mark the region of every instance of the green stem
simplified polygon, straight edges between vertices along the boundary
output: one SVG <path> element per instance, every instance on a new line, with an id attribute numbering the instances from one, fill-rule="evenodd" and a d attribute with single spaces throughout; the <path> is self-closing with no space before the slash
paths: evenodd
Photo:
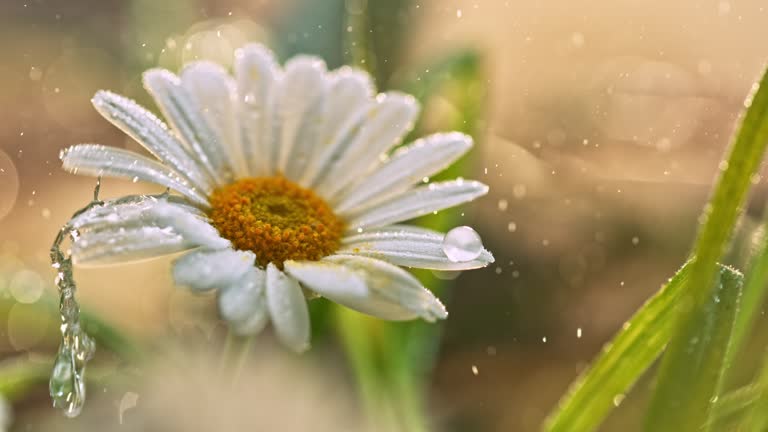
<path id="1" fill-rule="evenodd" d="M 370 34 L 370 21 L 367 0 L 345 0 L 345 9 L 346 9 L 344 34 L 347 36 L 344 39 L 344 52 L 348 63 L 367 71 L 375 77 L 376 68 L 374 51 L 371 46 L 372 42 Z"/>
<path id="2" fill-rule="evenodd" d="M 425 418 L 425 410 L 423 404 L 422 396 L 424 393 L 417 378 L 413 376 L 412 368 L 407 365 L 400 365 L 400 367 L 395 367 L 393 373 L 393 383 L 396 390 L 392 397 L 398 404 L 403 430 L 410 432 L 429 432 L 428 419 Z"/>
<path id="3" fill-rule="evenodd" d="M 380 407 L 384 394 L 380 387 L 371 340 L 366 331 L 367 327 L 354 312 L 339 307 L 335 309 L 335 320 L 342 347 L 346 354 L 352 368 L 358 388 L 359 395 L 362 402 L 366 418 L 371 422 L 377 422 L 382 413 Z"/>

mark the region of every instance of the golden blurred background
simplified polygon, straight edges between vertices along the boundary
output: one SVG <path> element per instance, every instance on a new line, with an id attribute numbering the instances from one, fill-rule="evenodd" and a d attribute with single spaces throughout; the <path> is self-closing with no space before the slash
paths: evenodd
<path id="1" fill-rule="evenodd" d="M 579 371 L 642 302 L 683 263 L 702 207 L 746 93 L 768 59 L 768 6 L 759 0 L 650 1 L 562 0 L 539 2 L 516 0 L 368 0 L 374 45 L 378 43 L 379 88 L 393 87 L 414 74 L 426 78 L 431 71 L 421 67 L 459 50 L 475 50 L 481 58 L 483 81 L 487 87 L 470 176 L 490 184 L 490 195 L 462 209 L 462 223 L 474 225 L 497 260 L 493 266 L 459 276 L 446 303 L 451 315 L 445 324 L 427 406 L 436 431 L 534 431 Z M 299 52 L 321 55 L 331 68 L 343 64 L 346 14 L 366 0 L 119 0 L 0 0 L 0 358 L 42 359 L 54 353 L 58 338 L 56 310 L 41 305 L 56 296 L 47 252 L 58 228 L 91 198 L 94 180 L 61 171 L 57 152 L 74 143 L 93 142 L 139 150 L 139 146 L 98 116 L 89 103 L 96 89 L 110 89 L 152 106 L 140 83 L 140 71 L 157 65 L 175 70 L 184 62 L 205 57 L 229 65 L 234 49 L 249 41 L 264 41 L 283 59 Z M 68 421 L 50 407 L 45 386 L 13 404 L 11 430 L 307 430 L 360 430 L 352 383 L 339 352 L 325 346 L 301 360 L 276 351 L 268 334 L 260 336 L 238 389 L 226 391 L 210 377 L 219 325 L 209 297 L 195 297 L 174 288 L 168 270 L 169 258 L 107 268 L 77 269 L 81 304 L 142 341 L 168 345 L 168 362 L 140 372 L 141 380 L 105 387 L 93 386 L 82 417 Z M 634 430 L 644 406 L 646 382 L 641 382 L 601 430 Z M 149 186 L 107 178 L 101 187 L 104 198 L 155 190 Z M 437 97 L 424 108 L 427 126 L 456 113 L 450 99 Z M 758 218 L 764 199 L 762 186 L 749 213 Z M 753 225 L 746 219 L 740 247 L 747 247 Z M 101 372 L 120 376 L 131 364 Z"/>

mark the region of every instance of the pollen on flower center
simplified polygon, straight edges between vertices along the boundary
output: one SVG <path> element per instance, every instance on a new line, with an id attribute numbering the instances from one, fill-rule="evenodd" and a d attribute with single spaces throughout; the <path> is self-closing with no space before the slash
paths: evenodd
<path id="1" fill-rule="evenodd" d="M 271 262 L 281 268 L 285 260 L 317 260 L 332 253 L 338 248 L 344 224 L 333 212 L 329 205 L 314 193 L 282 177 L 259 177 L 242 179 L 214 191 L 210 198 L 211 207 L 210 218 L 222 237 L 231 241 L 236 249 L 254 251 L 259 264 L 263 266 Z"/>

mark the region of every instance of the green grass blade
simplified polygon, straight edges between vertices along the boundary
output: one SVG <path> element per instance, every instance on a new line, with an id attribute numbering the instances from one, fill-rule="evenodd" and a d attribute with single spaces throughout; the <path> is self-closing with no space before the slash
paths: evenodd
<path id="1" fill-rule="evenodd" d="M 659 387 L 653 401 L 647 422 L 648 430 L 668 430 L 663 428 L 689 427 L 691 423 L 701 422 L 702 414 L 709 411 L 710 403 L 703 398 L 715 396 L 729 358 L 716 359 L 718 353 L 712 354 L 712 358 L 702 355 L 698 358 L 687 355 L 697 351 L 689 343 L 697 330 L 709 329 L 713 338 L 725 337 L 727 343 L 733 328 L 733 322 L 728 321 L 725 313 L 716 315 L 723 329 L 709 328 L 707 320 L 712 320 L 711 293 L 717 270 L 717 261 L 726 251 L 751 183 L 751 178 L 758 168 L 768 144 L 768 73 L 764 73 L 759 83 L 755 85 L 744 104 L 747 109 L 732 141 L 727 162 L 701 218 L 700 231 L 692 252 L 691 272 L 688 287 L 680 298 L 676 309 L 675 332 L 659 371 Z M 700 369 L 708 378 L 694 382 L 699 390 L 683 394 L 680 388 L 693 383 L 689 374 L 691 360 L 707 361 L 706 367 L 717 367 L 717 371 Z M 731 298 L 733 294 L 720 293 L 720 297 Z"/>
<path id="2" fill-rule="evenodd" d="M 720 272 L 719 279 L 703 307 L 697 309 L 692 318 L 684 322 L 682 327 L 675 329 L 675 340 L 679 341 L 668 346 L 658 378 L 657 388 L 653 397 L 646 422 L 645 431 L 699 431 L 709 423 L 708 418 L 720 389 L 728 351 L 743 284 L 743 277 L 739 272 L 723 266 Z"/>
<path id="3" fill-rule="evenodd" d="M 734 327 L 732 356 L 735 356 L 741 348 L 754 324 L 758 312 L 764 303 L 768 286 L 768 237 L 764 236 L 760 243 L 759 248 L 750 262 L 746 276 L 745 284 L 742 297 L 740 310 L 737 316 Z M 766 223 L 764 228 L 768 229 L 768 223 Z"/>
<path id="4" fill-rule="evenodd" d="M 681 300 L 679 324 L 685 323 L 694 314 L 698 313 L 697 308 L 707 302 L 717 270 L 716 263 L 726 251 L 742 207 L 751 184 L 751 179 L 757 170 L 768 145 L 768 73 L 764 73 L 759 84 L 754 85 L 752 92 L 747 98 L 744 104 L 747 108 L 731 144 L 728 160 L 715 188 L 711 198 L 702 215 L 700 231 L 692 252 L 693 258 L 689 287 Z"/>
<path id="5" fill-rule="evenodd" d="M 752 404 L 748 405 L 745 414 L 742 418 L 740 430 L 747 431 L 763 431 L 768 429 L 768 356 L 763 365 L 760 373 L 755 383 L 749 387 L 758 389 L 755 400 Z"/>
<path id="6" fill-rule="evenodd" d="M 584 372 L 572 385 L 570 390 L 560 402 L 558 409 L 550 415 L 545 423 L 544 430 L 550 432 L 578 432 L 594 430 L 614 407 L 614 400 L 624 395 L 660 354 L 672 336 L 674 306 L 687 284 L 690 273 L 690 264 L 685 264 L 665 286 L 640 308 L 605 347 L 589 369 Z"/>
<path id="7" fill-rule="evenodd" d="M 730 420 L 743 418 L 744 414 L 749 408 L 753 406 L 762 393 L 767 390 L 763 387 L 751 384 L 728 393 L 719 398 L 712 410 L 712 415 L 710 415 L 710 422 L 706 426 L 713 430 L 726 430 L 723 424 Z"/>

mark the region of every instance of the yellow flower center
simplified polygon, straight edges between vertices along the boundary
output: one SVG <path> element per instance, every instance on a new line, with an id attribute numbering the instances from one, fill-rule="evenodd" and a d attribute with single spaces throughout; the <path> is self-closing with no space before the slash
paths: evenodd
<path id="1" fill-rule="evenodd" d="M 253 251 L 260 265 L 265 266 L 271 262 L 281 268 L 285 260 L 317 260 L 332 253 L 338 248 L 345 223 L 333 213 L 329 205 L 314 193 L 282 177 L 259 177 L 242 179 L 214 191 L 210 198 L 211 207 L 210 218 L 222 237 L 231 241 L 236 249 Z"/>

